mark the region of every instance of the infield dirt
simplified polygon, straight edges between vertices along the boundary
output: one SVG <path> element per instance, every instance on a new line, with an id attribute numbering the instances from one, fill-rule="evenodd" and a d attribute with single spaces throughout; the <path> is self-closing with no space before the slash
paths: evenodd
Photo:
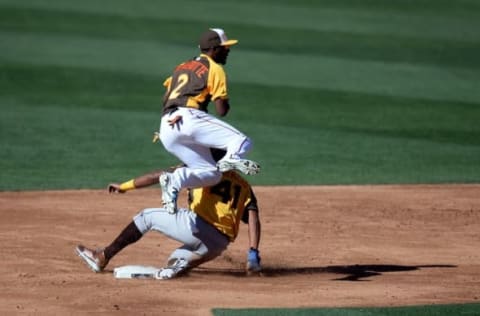
<path id="1" fill-rule="evenodd" d="M 138 242 L 127 248 L 111 261 L 105 273 L 96 274 L 86 268 L 73 251 L 78 242 L 94 247 L 107 245 L 131 220 L 132 216 L 144 208 L 160 206 L 160 190 L 146 189 L 111 195 L 105 191 L 94 190 L 33 192 L 0 192 L 0 234 L 2 263 L 0 267 L 0 314 L 30 313 L 45 314 L 78 314 L 95 313 L 121 315 L 210 315 L 213 307 L 327 307 L 350 306 L 388 306 L 480 302 L 480 185 L 415 185 L 410 186 L 362 186 L 254 187 L 259 203 L 263 227 L 261 248 L 264 270 L 261 276 L 245 276 L 243 270 L 247 246 L 247 227 L 242 225 L 239 237 L 221 257 L 194 270 L 188 276 L 168 281 L 114 279 L 111 272 L 115 266 L 130 264 L 162 266 L 168 255 L 178 244 L 155 232 L 151 232 Z"/>

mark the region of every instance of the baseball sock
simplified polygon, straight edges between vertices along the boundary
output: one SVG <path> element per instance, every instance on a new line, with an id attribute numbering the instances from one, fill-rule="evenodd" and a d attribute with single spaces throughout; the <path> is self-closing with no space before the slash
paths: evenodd
<path id="1" fill-rule="evenodd" d="M 114 241 L 107 247 L 104 250 L 105 259 L 108 261 L 124 248 L 129 245 L 139 240 L 143 235 L 138 229 L 133 221 L 128 225 L 124 229 Z"/>

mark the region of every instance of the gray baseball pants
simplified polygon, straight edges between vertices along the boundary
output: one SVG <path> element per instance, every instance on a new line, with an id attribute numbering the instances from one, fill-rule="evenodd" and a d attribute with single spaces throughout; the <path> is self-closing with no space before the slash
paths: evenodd
<path id="1" fill-rule="evenodd" d="M 162 208 L 147 208 L 138 213 L 133 219 L 140 232 L 144 234 L 151 230 L 160 232 L 166 236 L 183 244 L 180 248 L 175 249 L 168 259 L 167 266 L 178 258 L 182 258 L 188 261 L 188 267 L 192 268 L 217 257 L 227 248 L 229 241 L 227 237 L 221 233 L 213 226 L 205 221 L 194 212 L 180 207 L 175 214 L 171 214 Z"/>

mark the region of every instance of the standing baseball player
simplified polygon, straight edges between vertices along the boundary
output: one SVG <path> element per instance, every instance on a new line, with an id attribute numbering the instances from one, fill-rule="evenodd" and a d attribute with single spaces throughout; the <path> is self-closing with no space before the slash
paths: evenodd
<path id="1" fill-rule="evenodd" d="M 261 228 L 256 199 L 250 186 L 243 178 L 234 171 L 226 171 L 219 182 L 212 187 L 192 189 L 189 193 L 189 209 L 179 208 L 177 212 L 171 214 L 164 208 L 147 208 L 138 213 L 110 245 L 101 249 L 93 250 L 81 245 L 77 246 L 76 251 L 82 260 L 95 272 L 101 272 L 115 255 L 127 246 L 139 240 L 146 233 L 152 230 L 157 231 L 181 243 L 181 247 L 177 248 L 168 258 L 166 266 L 160 270 L 155 277 L 159 279 L 170 279 L 182 274 L 203 263 L 219 256 L 238 235 L 240 221 L 248 223 L 249 243 L 246 268 L 247 272 L 257 272 L 261 270 L 260 260 L 258 248 L 260 239 Z M 130 189 L 146 187 L 159 182 L 160 172 L 153 172 L 121 184 L 111 183 L 108 188 L 110 193 L 123 193 Z"/>
<path id="2" fill-rule="evenodd" d="M 162 190 L 163 206 L 170 212 L 175 212 L 178 193 L 183 188 L 193 188 L 211 186 L 219 182 L 223 171 L 237 170 L 249 175 L 258 173 L 260 168 L 256 162 L 243 158 L 251 150 L 252 144 L 250 139 L 235 128 L 207 112 L 207 106 L 212 100 L 218 116 L 225 116 L 230 109 L 226 75 L 222 65 L 226 64 L 231 45 L 237 44 L 237 40 L 227 38 L 223 29 L 213 28 L 204 33 L 200 38 L 199 47 L 202 53 L 197 57 L 178 65 L 171 76 L 164 81 L 165 90 L 163 112 L 160 127 L 160 139 L 165 149 L 181 160 L 187 166 L 177 169 L 171 173 L 165 173 L 160 176 L 160 183 Z M 227 152 L 224 158 L 216 163 L 210 153 L 210 148 L 222 149 Z"/>

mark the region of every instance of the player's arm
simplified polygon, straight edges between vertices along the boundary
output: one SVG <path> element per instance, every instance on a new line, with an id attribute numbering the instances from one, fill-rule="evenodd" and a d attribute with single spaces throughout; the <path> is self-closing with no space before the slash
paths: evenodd
<path id="1" fill-rule="evenodd" d="M 260 238 L 261 236 L 261 225 L 257 210 L 255 209 L 251 209 L 253 210 L 248 210 L 249 214 L 248 221 L 248 225 L 249 245 L 250 249 L 259 249 Z"/>
<path id="2" fill-rule="evenodd" d="M 207 84 L 211 98 L 215 105 L 215 109 L 218 115 L 222 117 L 228 113 L 230 109 L 229 99 L 227 91 L 227 80 L 226 75 L 223 69 L 217 65 L 212 65 L 210 70 Z"/>
<path id="3" fill-rule="evenodd" d="M 122 183 L 110 183 L 108 186 L 108 191 L 111 193 L 124 193 L 127 191 L 147 187 L 159 183 L 159 179 L 160 175 L 164 172 L 171 172 L 181 166 L 170 167 L 170 168 L 166 170 L 154 171 L 140 176 Z"/>
<path id="4" fill-rule="evenodd" d="M 251 202 L 247 205 L 246 210 L 248 213 L 248 225 L 249 245 L 249 249 L 247 253 L 247 272 L 259 272 L 261 269 L 261 261 L 259 247 L 260 240 L 261 234 L 261 225 L 257 203 L 256 198 L 251 190 Z"/>
<path id="5" fill-rule="evenodd" d="M 226 115 L 229 111 L 230 107 L 229 100 L 227 99 L 218 98 L 214 100 L 215 108 L 218 115 L 222 117 Z"/>
<path id="6" fill-rule="evenodd" d="M 131 190 L 150 186 L 159 183 L 159 178 L 163 171 L 156 171 L 138 177 L 127 181 L 122 183 L 111 183 L 107 186 L 110 193 L 124 193 L 127 191 Z"/>

